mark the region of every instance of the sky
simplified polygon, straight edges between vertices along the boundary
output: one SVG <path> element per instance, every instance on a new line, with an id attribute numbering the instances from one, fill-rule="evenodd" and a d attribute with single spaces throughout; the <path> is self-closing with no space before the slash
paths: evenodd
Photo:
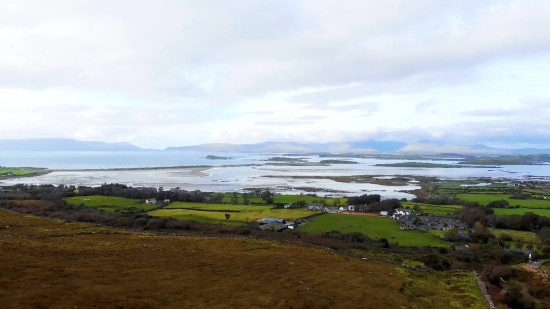
<path id="1" fill-rule="evenodd" d="M 350 0 L 346 1 L 254 0 L 211 1 L 157 0 L 19 0 L 0 3 L 0 139 L 33 138 L 69 138 L 110 142 L 129 142 L 141 147 L 159 149 L 167 147 L 211 143 L 252 143 L 269 141 L 322 142 L 338 141 L 388 140 L 412 143 L 423 140 L 507 148 L 550 147 L 550 5 L 548 0 L 445 0 Z"/>

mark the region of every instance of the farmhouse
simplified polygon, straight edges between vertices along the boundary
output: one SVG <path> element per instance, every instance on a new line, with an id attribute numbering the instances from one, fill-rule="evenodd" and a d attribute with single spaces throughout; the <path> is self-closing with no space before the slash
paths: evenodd
<path id="1" fill-rule="evenodd" d="M 379 215 L 379 216 L 383 217 L 387 217 L 388 216 L 388 212 L 386 211 L 381 211 Z"/>
<path id="2" fill-rule="evenodd" d="M 158 201 L 154 198 L 148 198 L 150 199 L 146 199 L 145 202 L 147 204 L 156 204 L 157 202 Z"/>
<path id="3" fill-rule="evenodd" d="M 290 204 L 286 204 L 285 203 L 284 208 L 287 209 L 292 207 L 292 204 L 288 203 Z"/>
<path id="4" fill-rule="evenodd" d="M 261 230 L 266 230 L 273 229 L 276 231 L 282 231 L 288 228 L 289 228 L 289 226 L 285 224 L 275 223 L 267 223 L 269 224 L 260 225 L 259 228 Z"/>
<path id="5" fill-rule="evenodd" d="M 277 218 L 261 218 L 263 219 L 258 219 L 257 222 L 261 224 L 275 223 L 282 224 L 286 224 L 286 220 Z"/>
<path id="6" fill-rule="evenodd" d="M 164 203 L 170 203 L 170 199 L 164 199 Z"/>
<path id="7" fill-rule="evenodd" d="M 307 206 L 308 211 L 309 210 L 314 211 L 323 211 L 324 209 L 324 205 L 319 203 L 312 203 Z"/>

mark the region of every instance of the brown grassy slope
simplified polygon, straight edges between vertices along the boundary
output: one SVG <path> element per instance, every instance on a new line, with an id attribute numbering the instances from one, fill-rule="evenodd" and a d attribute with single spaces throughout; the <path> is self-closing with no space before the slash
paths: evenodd
<path id="1" fill-rule="evenodd" d="M 0 211 L 0 300 L 3 308 L 402 308 L 453 308 L 457 303 L 467 301 L 463 308 L 479 308 L 478 292 L 465 285 L 467 295 L 454 296 L 452 286 L 444 287 L 445 275 L 413 275 L 389 265 L 363 261 L 307 247 L 254 240 L 164 236 L 145 233 L 132 233 L 80 224 L 70 224 Z M 455 280 L 470 282 L 471 278 L 465 276 Z"/>

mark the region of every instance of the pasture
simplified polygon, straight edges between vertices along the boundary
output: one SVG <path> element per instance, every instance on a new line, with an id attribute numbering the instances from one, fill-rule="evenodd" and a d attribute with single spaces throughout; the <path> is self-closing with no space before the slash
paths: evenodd
<path id="1" fill-rule="evenodd" d="M 360 232 L 368 236 L 373 239 L 378 239 L 385 238 L 391 243 L 397 243 L 401 246 L 424 246 L 449 247 L 449 243 L 442 240 L 429 234 L 416 231 L 404 231 L 400 229 L 399 225 L 389 218 L 385 218 L 356 215 L 330 214 L 325 214 L 309 220 L 307 224 L 299 229 L 300 231 L 312 233 L 323 233 L 333 231 L 337 231 L 344 233 Z"/>
<path id="2" fill-rule="evenodd" d="M 87 207 L 99 208 L 106 211 L 125 210 L 123 209 L 135 208 L 139 210 L 147 211 L 158 207 L 158 205 L 150 205 L 142 203 L 140 200 L 117 197 L 103 196 L 75 196 L 77 197 L 64 198 L 65 201 L 70 204 L 77 205 L 83 204 Z"/>
<path id="3" fill-rule="evenodd" d="M 179 237 L 146 233 L 135 233 L 96 227 L 88 224 L 77 224 L 20 215 L 0 210 L 0 221 L 10 229 L 0 229 L 0 238 L 5 239 L 0 256 L 1 287 L 0 292 L 3 308 L 161 308 L 357 308 L 374 309 L 397 308 L 464 308 L 481 309 L 486 307 L 472 274 L 417 273 L 388 264 L 362 260 L 298 245 L 258 240 L 205 237 Z M 8 234 L 18 237 L 4 238 Z"/>
<path id="4" fill-rule="evenodd" d="M 550 200 L 541 200 L 529 199 L 527 200 L 511 199 L 512 194 L 508 194 L 496 193 L 497 194 L 489 193 L 484 193 L 482 194 L 457 194 L 457 198 L 467 201 L 472 202 L 477 202 L 482 205 L 486 205 L 493 201 L 504 200 L 508 201 L 509 204 L 513 206 L 519 205 L 520 207 L 527 208 L 545 208 L 550 209 Z"/>
<path id="5" fill-rule="evenodd" d="M 309 216 L 320 212 L 315 212 L 306 210 L 284 209 L 269 209 L 269 207 L 255 206 L 233 206 L 236 207 L 247 207 L 248 211 L 232 212 L 227 212 L 231 216 L 227 221 L 225 216 L 226 212 L 221 211 L 216 211 L 218 206 L 216 205 L 212 205 L 211 210 L 206 207 L 202 210 L 182 209 L 160 209 L 149 212 L 149 215 L 161 217 L 171 217 L 183 220 L 224 224 L 235 225 L 241 225 L 263 218 L 280 218 L 288 220 L 293 220 Z M 209 204 L 203 204 L 206 206 Z"/>

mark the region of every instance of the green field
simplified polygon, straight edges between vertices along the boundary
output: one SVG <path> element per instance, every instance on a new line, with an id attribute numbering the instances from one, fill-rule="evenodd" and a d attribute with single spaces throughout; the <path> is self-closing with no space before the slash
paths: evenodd
<path id="1" fill-rule="evenodd" d="M 434 205 L 418 203 L 410 202 L 403 202 L 402 204 L 404 208 L 405 207 L 409 206 L 411 210 L 416 205 L 420 206 L 421 210 L 425 213 L 430 214 L 442 215 L 453 214 L 457 211 L 461 210 L 463 206 L 457 205 Z"/>
<path id="2" fill-rule="evenodd" d="M 75 197 L 65 198 L 65 201 L 70 204 L 77 205 L 83 204 L 88 207 L 98 208 L 106 211 L 125 210 L 123 209 L 135 208 L 141 210 L 147 211 L 158 207 L 158 205 L 151 205 L 143 204 L 140 200 L 123 198 L 119 197 L 99 196 L 79 196 Z"/>
<path id="3" fill-rule="evenodd" d="M 225 220 L 225 212 L 207 211 L 202 211 L 186 209 L 161 209 L 149 212 L 150 216 L 168 217 L 172 217 L 180 219 L 201 222 L 208 222 L 237 225 L 263 218 L 279 218 L 288 220 L 292 220 L 310 216 L 317 213 L 312 211 L 305 210 L 285 209 L 271 209 L 260 206 L 232 206 L 235 207 L 247 207 L 251 210 L 239 212 L 227 212 L 231 215 L 229 220 Z M 212 210 L 217 209 L 216 205 L 213 206 Z M 206 210 L 209 208 L 202 208 Z"/>
<path id="4" fill-rule="evenodd" d="M 550 209 L 540 209 L 520 208 L 493 208 L 495 214 L 498 215 L 522 215 L 528 212 L 531 212 L 540 216 L 550 217 Z"/>
<path id="5" fill-rule="evenodd" d="M 24 176 L 36 174 L 37 172 L 33 170 L 15 169 L 10 169 L 0 168 L 0 177 L 13 176 Z"/>
<path id="6" fill-rule="evenodd" d="M 273 195 L 274 203 L 286 204 L 300 201 L 304 201 L 307 203 L 312 203 L 315 201 L 319 201 L 324 200 L 328 205 L 332 205 L 337 198 L 330 198 L 316 197 L 305 195 Z M 232 193 L 224 193 L 225 198 L 223 199 L 223 203 L 230 203 L 233 195 Z M 257 203 L 261 204 L 266 202 L 261 198 L 249 198 L 250 203 Z M 347 198 L 338 198 L 338 199 L 342 205 L 347 204 Z M 237 194 L 238 203 L 242 203 L 243 199 L 242 194 Z"/>
<path id="7" fill-rule="evenodd" d="M 355 215 L 331 214 L 327 214 L 316 217 L 308 222 L 304 227 L 300 228 L 301 231 L 312 233 L 323 233 L 335 230 L 344 233 L 360 232 L 374 239 L 386 238 L 391 243 L 397 243 L 402 246 L 426 246 L 449 247 L 448 243 L 427 233 L 415 231 L 404 231 L 399 228 L 399 225 L 389 218 L 385 218 Z"/>
<path id="8" fill-rule="evenodd" d="M 196 203 L 178 202 L 174 202 L 164 208 L 167 209 L 201 209 L 213 211 L 219 210 L 230 211 L 239 211 L 243 212 L 258 211 L 267 211 L 274 207 L 270 206 L 262 206 L 240 205 L 216 204 Z"/>
<path id="9" fill-rule="evenodd" d="M 514 206 L 518 205 L 525 208 L 546 208 L 550 209 L 550 200 L 526 200 L 510 199 L 511 194 L 504 194 L 500 193 L 494 194 L 484 193 L 486 194 L 458 194 L 457 198 L 467 201 L 472 202 L 477 202 L 483 205 L 487 205 L 489 203 L 493 201 L 503 200 L 507 200 L 510 205 Z"/>
<path id="10" fill-rule="evenodd" d="M 513 241 L 518 242 L 516 241 L 520 241 L 528 243 L 538 243 L 539 241 L 537 234 L 532 232 L 522 231 L 511 230 L 499 229 L 492 228 L 490 229 L 489 229 L 491 233 L 498 237 L 503 233 L 505 233 L 511 236 Z"/>

